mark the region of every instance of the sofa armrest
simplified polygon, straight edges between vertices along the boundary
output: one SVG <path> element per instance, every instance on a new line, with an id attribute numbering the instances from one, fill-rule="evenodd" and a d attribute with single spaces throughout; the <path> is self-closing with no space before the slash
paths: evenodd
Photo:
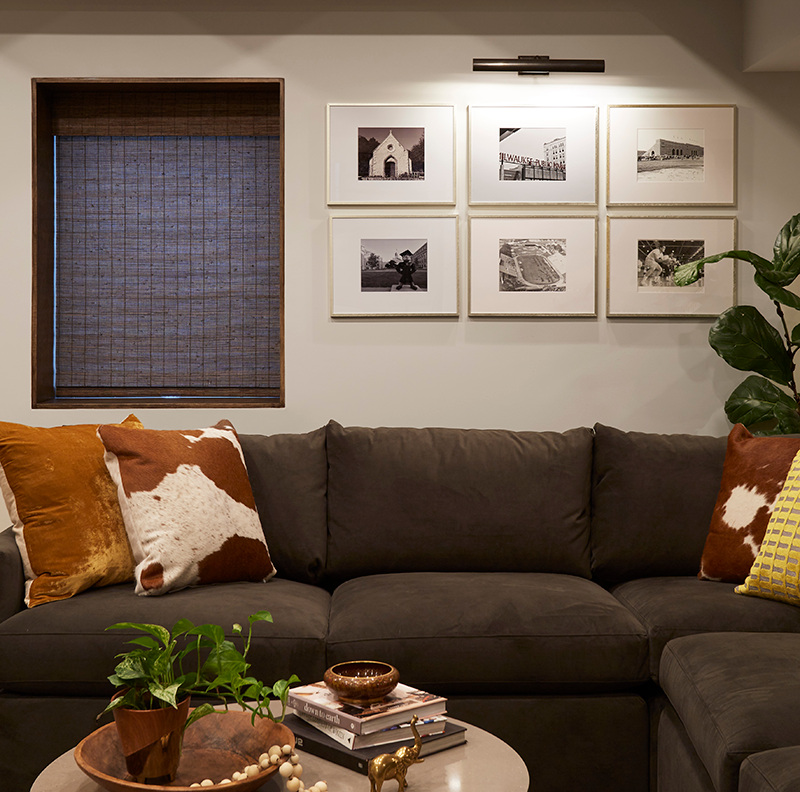
<path id="1" fill-rule="evenodd" d="M 0 533 L 0 621 L 4 621 L 23 609 L 24 585 L 24 575 L 22 561 L 17 545 L 13 529 L 9 527 Z"/>

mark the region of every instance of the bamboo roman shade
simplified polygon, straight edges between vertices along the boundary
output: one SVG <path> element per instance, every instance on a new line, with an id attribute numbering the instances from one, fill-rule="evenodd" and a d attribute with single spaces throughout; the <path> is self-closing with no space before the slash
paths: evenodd
<path id="1" fill-rule="evenodd" d="M 49 106 L 53 139 L 54 182 L 53 377 L 55 399 L 112 399 L 282 400 L 282 164 L 280 92 L 271 84 L 265 89 L 189 89 L 180 85 L 162 87 L 63 87 L 53 93 Z"/>

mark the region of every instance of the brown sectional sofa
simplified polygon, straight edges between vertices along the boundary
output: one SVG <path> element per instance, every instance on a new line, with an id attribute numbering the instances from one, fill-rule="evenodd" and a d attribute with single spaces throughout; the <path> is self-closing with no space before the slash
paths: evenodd
<path id="1" fill-rule="evenodd" d="M 241 437 L 249 474 L 277 575 L 267 583 L 232 583 L 187 589 L 159 597 L 136 597 L 131 584 L 92 589 L 71 599 L 24 609 L 22 564 L 10 529 L 0 534 L 0 773 L 7 792 L 23 792 L 46 764 L 90 732 L 112 689 L 106 679 L 128 635 L 103 630 L 118 620 L 171 624 L 181 617 L 228 626 L 260 608 L 272 611 L 274 624 L 258 624 L 251 654 L 255 674 L 269 681 L 295 673 L 305 682 L 320 680 L 327 666 L 346 659 L 373 658 L 395 663 L 406 682 L 450 697 L 449 713 L 495 732 L 521 753 L 529 768 L 532 789 L 646 792 L 661 778 L 664 789 L 738 790 L 739 764 L 752 792 L 766 769 L 789 758 L 756 755 L 796 743 L 769 744 L 729 760 L 720 774 L 696 737 L 707 729 L 680 695 L 697 682 L 689 672 L 682 679 L 670 650 L 683 640 L 708 634 L 708 643 L 683 649 L 699 668 L 720 639 L 735 643 L 743 663 L 748 642 L 776 634 L 800 634 L 800 608 L 733 593 L 734 585 L 697 579 L 697 572 L 720 483 L 726 438 L 625 432 L 601 425 L 561 432 L 343 427 L 333 422 L 309 434 Z M 669 661 L 669 687 L 662 685 L 662 657 Z M 800 709 L 794 724 L 779 732 L 791 736 L 800 724 Z"/>

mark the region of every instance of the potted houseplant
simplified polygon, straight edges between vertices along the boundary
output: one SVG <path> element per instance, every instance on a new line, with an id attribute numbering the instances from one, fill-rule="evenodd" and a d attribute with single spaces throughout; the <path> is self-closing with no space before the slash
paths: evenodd
<path id="1" fill-rule="evenodd" d="M 681 265 L 674 272 L 675 284 L 682 286 L 695 282 L 702 276 L 705 265 L 727 259 L 742 261 L 753 265 L 755 283 L 772 301 L 776 310 L 779 328 L 770 323 L 756 307 L 748 305 L 734 306 L 724 311 L 715 321 L 709 331 L 709 344 L 730 365 L 739 370 L 757 372 L 745 379 L 730 395 L 725 405 L 726 416 L 733 423 L 741 423 L 758 434 L 765 435 L 800 433 L 800 398 L 796 376 L 795 358 L 800 347 L 800 323 L 790 329 L 783 306 L 800 311 L 800 297 L 789 289 L 800 273 L 800 215 L 795 215 L 783 226 L 775 241 L 771 260 L 747 250 L 731 250 Z"/>
<path id="2" fill-rule="evenodd" d="M 261 611 L 248 617 L 249 628 L 245 638 L 241 625 L 233 624 L 233 634 L 241 637 L 242 649 L 226 638 L 223 628 L 213 624 L 195 625 L 187 619 L 180 619 L 171 630 L 160 625 L 124 622 L 111 625 L 108 629 L 134 629 L 144 634 L 129 641 L 133 648 L 117 656 L 119 662 L 109 680 L 119 690 L 103 712 L 113 711 L 129 774 L 139 783 L 159 783 L 173 781 L 176 773 L 185 729 L 198 719 L 216 710 L 209 701 L 190 711 L 189 702 L 192 695 L 217 698 L 225 703 L 234 702 L 250 713 L 253 723 L 259 716 L 280 722 L 285 712 L 289 685 L 300 680 L 295 675 L 269 686 L 247 674 L 251 665 L 247 662 L 254 622 L 273 620 L 269 612 Z M 269 704 L 274 698 L 282 701 L 282 710 L 278 719 L 270 713 Z"/>

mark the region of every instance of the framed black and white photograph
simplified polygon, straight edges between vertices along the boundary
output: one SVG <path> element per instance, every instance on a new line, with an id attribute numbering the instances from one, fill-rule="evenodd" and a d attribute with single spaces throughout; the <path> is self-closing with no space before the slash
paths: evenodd
<path id="1" fill-rule="evenodd" d="M 327 200 L 329 204 L 455 204 L 455 134 L 453 106 L 437 105 L 344 105 L 332 104 L 327 107 L 328 149 Z"/>
<path id="2" fill-rule="evenodd" d="M 657 316 L 662 317 L 714 317 L 735 303 L 735 267 L 728 262 L 709 265 L 696 283 L 682 287 L 675 284 L 674 271 L 680 265 L 735 248 L 735 217 L 609 217 L 608 221 L 607 314 L 611 317 Z"/>
<path id="3" fill-rule="evenodd" d="M 458 258 L 457 215 L 442 216 L 386 217 L 332 217 L 330 226 L 331 316 L 341 317 L 458 316 Z"/>
<path id="4" fill-rule="evenodd" d="M 471 204 L 510 204 L 595 205 L 597 201 L 597 123 L 598 111 L 596 107 L 488 107 L 474 106 L 469 108 L 469 199 Z"/>
<path id="5" fill-rule="evenodd" d="M 469 315 L 474 316 L 596 316 L 596 218 L 587 216 L 556 217 L 474 216 L 469 219 Z"/>
<path id="6" fill-rule="evenodd" d="M 733 205 L 736 199 L 735 134 L 736 108 L 732 105 L 649 105 L 645 106 L 611 106 L 608 110 L 608 160 L 607 205 Z"/>

